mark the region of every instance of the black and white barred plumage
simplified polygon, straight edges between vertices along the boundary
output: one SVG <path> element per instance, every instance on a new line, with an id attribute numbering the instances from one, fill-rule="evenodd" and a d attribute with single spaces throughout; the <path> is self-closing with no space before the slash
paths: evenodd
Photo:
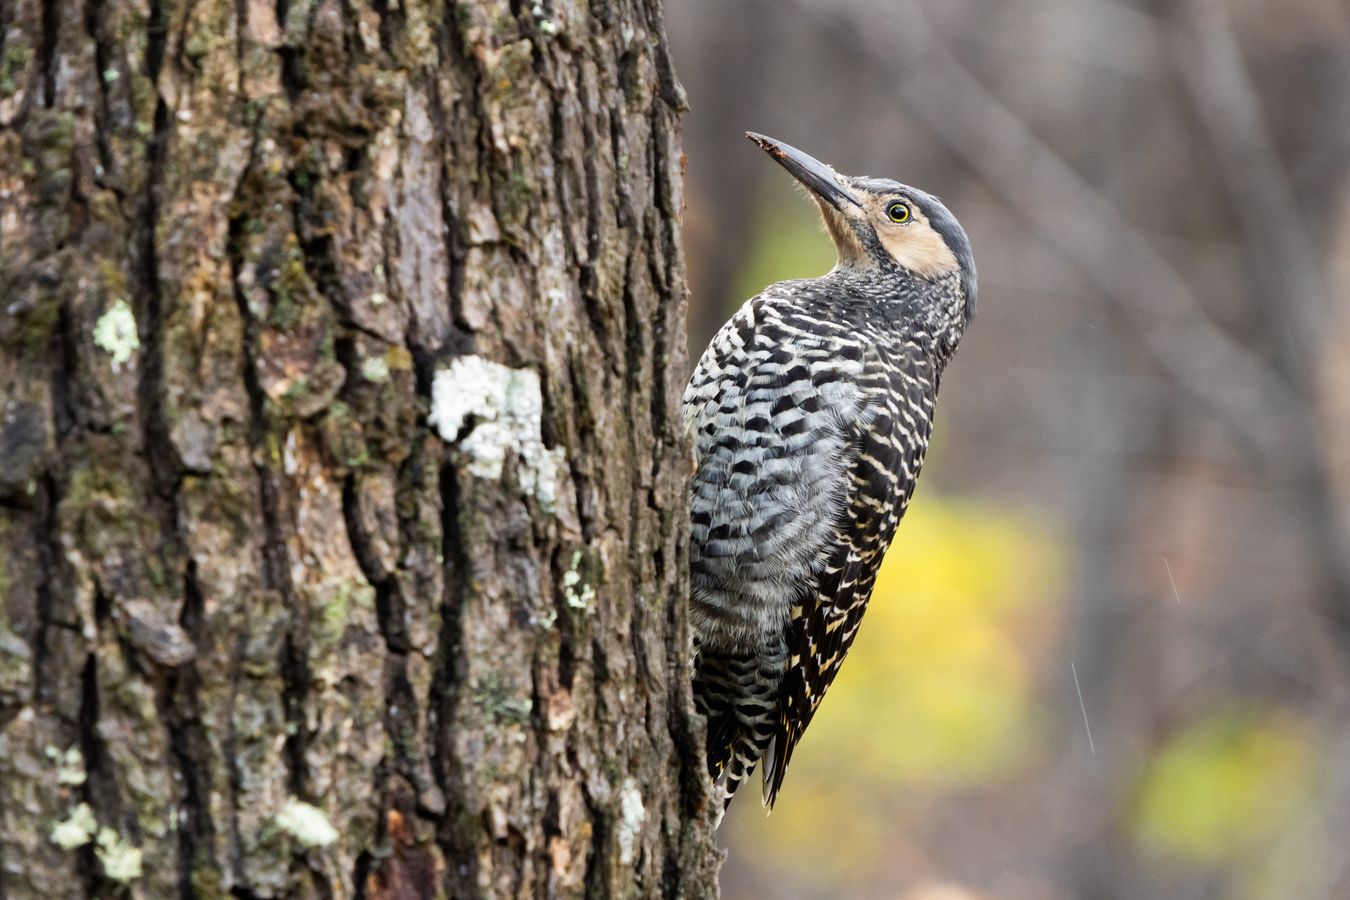
<path id="1" fill-rule="evenodd" d="M 964 230 L 935 197 L 892 181 L 842 177 L 793 147 L 751 135 L 806 186 L 818 203 L 840 254 L 839 265 L 822 278 L 777 283 L 746 303 L 720 330 L 699 361 L 684 395 L 685 421 L 694 439 L 697 466 L 691 487 L 692 616 L 697 650 L 695 697 L 708 722 L 708 763 L 724 806 L 763 758 L 765 805 L 773 806 L 792 753 L 854 638 L 885 551 L 910 499 L 926 451 L 940 376 L 974 310 L 975 272 Z"/>

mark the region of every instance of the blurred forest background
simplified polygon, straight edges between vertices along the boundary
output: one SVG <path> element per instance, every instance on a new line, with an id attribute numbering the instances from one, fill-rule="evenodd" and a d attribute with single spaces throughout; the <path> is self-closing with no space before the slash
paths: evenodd
<path id="1" fill-rule="evenodd" d="M 777 811 L 767 819 L 752 795 L 736 805 L 723 833 L 733 850 L 723 878 L 725 898 L 904 898 L 908 900 L 1153 900 L 1350 898 L 1350 220 L 1350 11 L 1342 0 L 1004 0 L 688 0 L 667 4 L 677 67 L 693 107 L 686 121 L 692 355 L 743 300 L 771 281 L 823 273 L 833 258 L 813 211 L 780 169 L 740 136 L 748 128 L 782 138 L 851 174 L 890 176 L 941 194 L 970 232 L 980 272 L 980 310 L 943 385 L 935 444 L 911 513 L 901 528 L 856 647 L 799 751 Z"/>

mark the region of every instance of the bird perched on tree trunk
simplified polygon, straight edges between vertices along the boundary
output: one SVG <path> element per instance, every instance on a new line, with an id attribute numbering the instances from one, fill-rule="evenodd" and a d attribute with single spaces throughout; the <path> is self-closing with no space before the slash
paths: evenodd
<path id="1" fill-rule="evenodd" d="M 838 264 L 823 277 L 777 283 L 750 300 L 717 332 L 691 377 L 684 396 L 685 423 L 694 440 L 697 463 L 690 490 L 692 611 L 696 648 L 695 698 L 707 721 L 709 766 L 723 810 L 762 758 L 764 804 L 772 808 L 794 750 L 856 635 L 884 555 L 911 496 L 927 449 L 940 377 L 975 309 L 976 273 L 966 232 L 937 197 L 892 180 L 845 176 L 787 144 L 750 132 L 746 134 L 793 175 L 816 201 L 838 254 Z"/>

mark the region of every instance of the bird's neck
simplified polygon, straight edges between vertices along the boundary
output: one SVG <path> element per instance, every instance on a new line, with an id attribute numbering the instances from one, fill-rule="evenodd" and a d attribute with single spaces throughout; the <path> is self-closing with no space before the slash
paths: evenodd
<path id="1" fill-rule="evenodd" d="M 931 280 L 900 269 L 884 270 L 838 266 L 819 280 L 824 288 L 818 295 L 831 298 L 836 309 L 835 314 L 855 325 L 860 331 L 871 332 L 879 339 L 892 338 L 921 345 L 941 368 L 952 355 L 963 332 L 966 320 L 964 294 L 959 275 Z"/>

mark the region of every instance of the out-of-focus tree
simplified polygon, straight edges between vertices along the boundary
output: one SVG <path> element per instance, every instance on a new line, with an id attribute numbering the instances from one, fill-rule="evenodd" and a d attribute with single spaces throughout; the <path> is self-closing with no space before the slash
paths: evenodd
<path id="1" fill-rule="evenodd" d="M 671 24 L 683 69 L 700 71 L 701 44 L 684 36 L 717 32 L 729 44 L 757 42 L 745 19 L 772 19 L 770 47 L 713 99 L 693 93 L 690 144 L 717 150 L 690 163 L 689 205 L 711 219 L 742 198 L 756 207 L 744 227 L 710 246 L 742 270 L 723 296 L 693 298 L 726 310 L 771 279 L 814 274 L 829 261 L 800 263 L 813 217 L 768 170 L 735 194 L 712 193 L 704 167 L 724 164 L 745 126 L 780 136 L 847 170 L 894 177 L 940 193 L 971 232 L 981 276 L 981 307 L 946 380 L 926 483 L 892 550 L 900 559 L 922 534 L 924 503 L 971 505 L 1050 537 L 1066 577 L 1045 590 L 1046 641 L 1013 642 L 1030 677 L 1028 706 L 1004 699 L 1030 730 L 1017 767 L 941 788 L 939 764 L 883 790 L 866 766 L 839 764 L 821 777 L 838 822 L 854 796 L 873 800 L 887 830 L 825 884 L 795 874 L 827 866 L 803 839 L 790 867 L 755 866 L 760 846 L 794 834 L 793 784 L 762 828 L 734 830 L 729 895 L 890 896 L 948 881 L 997 898 L 1340 897 L 1350 890 L 1350 856 L 1337 843 L 1350 803 L 1346 610 L 1350 608 L 1350 393 L 1350 178 L 1350 12 L 1315 0 L 1276 6 L 1215 0 L 1160 2 L 794 0 L 790 4 L 747 3 L 730 19 L 708 2 L 684 6 Z M 899 736 L 875 720 L 912 714 L 905 687 L 926 677 L 912 671 L 866 690 L 870 722 L 816 726 L 802 753 L 882 754 Z M 871 612 L 859 638 L 897 649 L 931 624 L 922 601 L 901 585 Z M 956 653 L 936 649 L 921 665 L 935 677 Z M 1257 806 L 1270 812 L 1265 827 L 1229 825 Z M 970 630 L 955 608 L 942 644 Z M 983 741 L 971 751 L 1002 759 L 1006 743 Z M 1205 814 L 1178 815 L 1174 803 L 1209 805 Z M 728 134 L 700 132 L 729 119 Z"/>

